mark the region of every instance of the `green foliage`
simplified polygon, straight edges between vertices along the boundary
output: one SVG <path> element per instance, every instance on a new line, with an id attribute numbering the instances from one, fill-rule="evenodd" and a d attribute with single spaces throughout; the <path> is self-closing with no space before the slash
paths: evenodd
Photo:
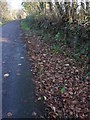
<path id="1" fill-rule="evenodd" d="M 42 2 L 40 2 L 40 7 L 42 11 L 44 8 L 44 3 Z"/>
<path id="2" fill-rule="evenodd" d="M 28 31 L 29 30 L 29 26 L 28 28 L 26 21 L 22 21 L 21 23 L 21 27 L 25 30 Z"/>
<path id="3" fill-rule="evenodd" d="M 64 87 L 61 89 L 61 93 L 64 93 L 65 92 L 65 88 Z"/>
<path id="4" fill-rule="evenodd" d="M 56 41 L 59 41 L 61 36 L 60 32 L 58 32 L 55 36 Z"/>
<path id="5" fill-rule="evenodd" d="M 40 11 L 39 3 L 37 2 L 31 2 L 27 1 L 29 2 L 22 2 L 22 4 L 23 8 L 27 15 L 31 15 L 37 12 L 39 13 Z"/>
<path id="6" fill-rule="evenodd" d="M 86 75 L 86 76 L 90 76 L 90 72 L 89 71 Z"/>
<path id="7" fill-rule="evenodd" d="M 65 45 L 58 46 L 60 45 L 53 45 L 53 51 L 54 49 L 53 54 L 54 55 L 56 55 L 58 53 L 62 54 L 66 56 L 67 55 L 64 47 L 63 46 Z"/>
<path id="8" fill-rule="evenodd" d="M 35 17 L 36 13 L 35 15 L 27 16 L 26 19 L 21 22 L 21 24 L 22 28 L 28 31 L 29 30 L 35 27 L 36 29 L 36 23 L 35 25 L 36 19 L 36 15 Z"/>

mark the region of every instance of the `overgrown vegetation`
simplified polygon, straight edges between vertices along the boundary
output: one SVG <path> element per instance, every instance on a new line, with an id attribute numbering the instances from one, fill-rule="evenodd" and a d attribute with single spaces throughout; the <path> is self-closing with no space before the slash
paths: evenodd
<path id="1" fill-rule="evenodd" d="M 88 64 L 88 61 L 90 57 L 89 54 L 90 42 L 89 44 L 90 34 L 90 17 L 88 13 L 89 11 L 89 7 L 88 9 L 86 5 L 86 9 L 85 8 L 85 4 L 83 2 L 84 8 L 86 11 L 87 14 L 86 15 L 82 9 L 82 1 L 81 4 L 81 9 L 77 10 L 80 12 L 78 14 L 75 9 L 73 12 L 76 12 L 77 16 L 72 16 L 72 13 L 67 17 L 65 13 L 70 12 L 66 8 L 66 6 L 69 7 L 68 5 L 72 5 L 71 8 L 73 11 L 73 5 L 78 5 L 76 2 L 71 4 L 72 3 L 64 3 L 64 4 L 55 3 L 56 6 L 55 6 L 50 2 L 51 3 L 35 3 L 35 7 L 33 13 L 31 12 L 23 22 L 22 20 L 22 27 L 26 30 L 34 30 L 35 33 L 41 36 L 43 41 L 49 44 L 50 44 L 50 49 L 54 49 L 56 52 L 60 52 L 61 51 L 65 53 L 65 47 L 66 49 L 68 45 L 69 49 L 70 47 L 72 51 L 72 54 L 70 50 L 69 56 L 75 58 L 77 62 L 77 64 L 82 66 L 84 64 Z M 57 13 L 56 16 L 52 15 L 56 13 L 52 13 L 51 15 L 50 5 L 51 4 L 52 4 L 52 8 L 53 10 L 53 5 L 56 9 L 57 4 L 59 4 L 59 7 L 62 7 L 63 10 L 63 6 L 66 10 L 67 11 L 60 10 L 63 12 L 62 17 L 62 18 L 57 17 L 57 14 L 61 14 L 56 11 L 53 11 Z M 31 10 L 33 9 L 31 8 L 34 4 L 34 2 L 32 6 L 32 3 L 28 3 L 28 9 L 26 3 L 23 3 L 25 8 L 27 12 Z M 46 11 L 45 13 L 39 10 L 44 9 L 45 4 L 46 4 Z M 79 18 L 79 16 L 82 14 L 80 13 L 84 14 Z M 43 5 L 43 9 L 42 7 Z M 59 9 L 58 7 L 57 9 Z M 49 11 L 50 13 L 48 13 Z M 84 15 L 84 19 L 83 17 Z M 77 7 L 78 9 L 78 6 Z M 30 10 L 29 9 L 30 7 Z M 73 13 L 74 14 L 76 13 Z"/>
<path id="2" fill-rule="evenodd" d="M 89 68 L 90 67 L 89 65 L 90 53 L 89 55 L 90 49 L 90 6 L 90 2 L 88 1 L 85 2 L 81 1 L 81 5 L 80 6 L 76 0 L 72 1 L 72 3 L 70 2 L 71 1 L 62 3 L 58 2 L 52 3 L 54 2 L 37 3 L 33 4 L 29 2 L 25 2 L 21 4 L 24 6 L 24 10 L 26 10 L 27 15 L 26 19 L 21 22 L 21 27 L 28 31 L 29 37 L 31 33 L 30 31 L 32 31 L 35 35 L 40 36 L 42 42 L 48 46 L 49 46 L 45 51 L 45 55 L 46 53 L 46 51 L 52 54 L 50 57 L 53 55 L 55 58 L 52 58 L 56 60 L 56 57 L 56 56 L 63 55 L 65 60 L 65 57 L 70 60 L 74 60 L 77 62 L 74 62 L 76 66 L 81 68 L 81 73 L 79 73 L 79 80 L 82 81 L 87 81 L 90 75 Z M 43 79 L 45 76 L 43 78 L 43 70 L 46 75 L 45 70 L 47 71 L 48 68 L 46 68 L 42 70 L 40 66 L 39 75 L 40 73 L 40 80 L 42 79 L 42 83 L 41 81 L 39 81 L 43 84 L 43 80 L 45 82 Z M 42 61 L 48 61 L 46 57 L 43 54 L 43 49 L 42 51 L 40 54 L 42 63 L 44 64 L 44 62 Z M 38 63 L 35 60 L 35 64 L 38 66 L 37 64 L 39 63 L 39 57 L 36 52 L 32 54 L 36 54 L 36 56 Z M 65 88 L 63 87 L 61 90 L 62 93 L 65 92 Z M 49 72 L 46 79 L 48 79 L 49 74 L 50 75 Z M 43 60 L 44 58 L 41 56 L 44 56 L 45 58 L 45 60 Z M 49 64 L 52 66 L 51 61 Z M 68 67 L 69 64 L 65 64 L 68 65 L 65 67 Z M 67 73 L 67 77 L 68 75 L 70 73 Z M 55 113 L 55 109 L 53 107 L 54 111 Z M 70 69 L 70 65 L 69 68 L 66 70 Z M 59 72 L 56 69 L 57 73 Z M 34 49 L 31 45 L 32 49 Z M 45 89 L 43 88 L 42 88 L 43 90 Z"/>

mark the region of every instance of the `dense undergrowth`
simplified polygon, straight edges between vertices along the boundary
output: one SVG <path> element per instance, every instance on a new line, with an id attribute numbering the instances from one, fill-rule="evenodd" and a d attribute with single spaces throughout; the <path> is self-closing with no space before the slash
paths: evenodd
<path id="1" fill-rule="evenodd" d="M 21 24 L 22 28 L 28 32 L 28 34 L 30 30 L 33 30 L 34 34 L 41 36 L 43 42 L 44 42 L 50 45 L 50 50 L 54 50 L 54 51 L 53 55 L 60 52 L 60 53 L 65 54 L 71 58 L 73 58 L 77 61 L 76 62 L 77 67 L 78 65 L 82 67 L 84 66 L 85 67 L 84 70 L 86 70 L 82 73 L 85 74 L 87 76 L 89 76 L 90 75 L 89 68 L 89 61 L 90 57 L 89 53 L 90 43 L 89 38 L 90 40 L 90 22 L 85 22 L 87 23 L 80 24 L 76 22 L 75 23 L 63 22 L 62 23 L 57 21 L 56 23 L 56 19 L 53 18 L 53 19 L 47 17 L 43 15 L 40 15 L 34 14 L 30 16 L 27 16 L 27 18 L 21 22 Z"/>

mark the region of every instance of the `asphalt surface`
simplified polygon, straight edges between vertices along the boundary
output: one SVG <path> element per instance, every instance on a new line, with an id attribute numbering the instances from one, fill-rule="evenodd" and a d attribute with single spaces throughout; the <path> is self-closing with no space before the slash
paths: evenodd
<path id="1" fill-rule="evenodd" d="M 30 64 L 28 61 L 26 47 L 25 43 L 22 40 L 22 31 L 20 27 L 20 21 L 14 21 L 3 26 L 2 29 L 2 54 L 2 79 L 3 77 L 2 84 L 2 114 L 3 118 L 9 118 L 7 117 L 16 118 L 29 118 L 36 117 L 36 118 L 42 115 L 42 106 L 36 104 L 38 103 L 35 102 L 35 98 L 34 91 L 35 87 L 33 83 L 33 78 L 31 69 Z"/>

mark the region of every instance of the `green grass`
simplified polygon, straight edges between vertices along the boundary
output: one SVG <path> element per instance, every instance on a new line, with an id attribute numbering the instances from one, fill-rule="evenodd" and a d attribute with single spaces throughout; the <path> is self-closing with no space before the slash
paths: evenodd
<path id="1" fill-rule="evenodd" d="M 12 20 L 3 20 L 1 21 L 0 22 L 0 26 L 2 26 L 8 23 L 14 21 Z"/>
<path id="2" fill-rule="evenodd" d="M 2 26 L 2 22 L 0 22 L 0 26 Z"/>

